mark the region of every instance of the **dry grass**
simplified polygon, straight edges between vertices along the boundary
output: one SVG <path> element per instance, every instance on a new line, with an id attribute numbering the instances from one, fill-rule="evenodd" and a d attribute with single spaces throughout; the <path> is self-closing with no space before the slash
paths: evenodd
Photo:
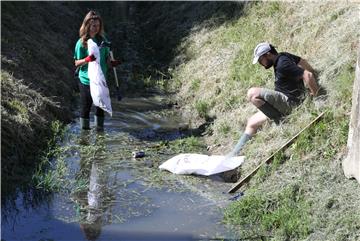
<path id="1" fill-rule="evenodd" d="M 358 22 L 358 6 L 341 3 L 313 3 L 309 4 L 299 3 L 286 4 L 274 3 L 261 3 L 248 10 L 249 17 L 245 19 L 241 18 L 234 24 L 228 26 L 224 25 L 215 29 L 195 29 L 186 40 L 187 51 L 191 52 L 194 57 L 177 69 L 175 76 L 176 82 L 181 82 L 182 86 L 177 96 L 179 101 L 183 103 L 185 113 L 193 120 L 197 119 L 196 125 L 201 121 L 194 105 L 199 100 L 207 102 L 210 107 L 209 114 L 217 117 L 213 127 L 214 131 L 213 137 L 209 139 L 210 143 L 220 143 L 229 150 L 236 140 L 246 122 L 247 117 L 257 110 L 246 101 L 246 90 L 252 86 L 265 86 L 272 89 L 273 83 L 272 71 L 264 71 L 260 66 L 251 66 L 251 58 L 252 50 L 257 42 L 266 40 L 275 44 L 280 51 L 287 51 L 295 53 L 306 59 L 320 72 L 319 81 L 329 92 L 329 103 L 339 102 L 338 89 L 339 83 L 335 80 L 343 69 L 349 68 L 353 65 L 355 58 L 355 51 L 359 35 L 356 27 Z M 231 123 L 231 130 L 227 133 L 221 133 L 223 123 Z M 200 82 L 199 88 L 193 92 L 192 85 L 194 80 Z M 273 6 L 268 8 L 275 10 L 269 13 L 261 6 L 266 4 Z M 304 123 L 310 119 L 303 119 Z"/>
<path id="2" fill-rule="evenodd" d="M 249 143 L 244 150 L 247 160 L 241 169 L 241 174 L 246 174 L 311 121 L 320 112 L 327 110 L 326 120 L 309 135 L 300 148 L 296 147 L 298 141 L 289 149 L 284 158 L 285 163 L 269 173 L 263 170 L 266 175 L 258 177 L 247 187 L 253 190 L 250 198 L 279 192 L 289 185 L 300 185 L 304 190 L 305 203 L 310 203 L 310 212 L 311 229 L 298 239 L 317 240 L 356 240 L 360 236 L 357 218 L 360 214 L 359 203 L 360 188 L 353 182 L 345 179 L 340 164 L 345 150 L 348 120 L 351 107 L 351 95 L 356 57 L 360 34 L 358 28 L 360 24 L 359 3 L 341 2 L 258 2 L 246 5 L 245 14 L 232 23 L 224 24 L 217 28 L 194 28 L 183 46 L 187 50 L 182 52 L 188 55 L 187 61 L 174 70 L 174 83 L 181 83 L 177 98 L 182 105 L 185 115 L 195 126 L 204 121 L 204 110 L 210 116 L 216 117 L 211 129 L 212 135 L 205 137 L 208 145 L 221 144 L 218 148 L 212 149 L 213 153 L 225 153 L 231 149 L 243 131 L 248 117 L 256 111 L 255 107 L 248 103 L 245 97 L 248 88 L 252 86 L 262 86 L 273 89 L 273 73 L 251 64 L 253 49 L 258 42 L 268 41 L 277 46 L 278 50 L 294 53 L 308 60 L 318 73 L 318 82 L 328 90 L 327 100 L 313 100 L 309 98 L 279 126 L 268 122 Z M 276 240 L 286 238 L 283 233 L 272 232 Z M 196 105 L 200 100 L 202 105 Z"/>

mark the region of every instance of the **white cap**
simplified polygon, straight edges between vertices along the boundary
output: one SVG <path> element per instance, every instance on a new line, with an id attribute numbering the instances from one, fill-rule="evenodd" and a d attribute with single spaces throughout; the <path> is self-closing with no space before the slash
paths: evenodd
<path id="1" fill-rule="evenodd" d="M 256 64 L 261 56 L 265 54 L 271 50 L 270 44 L 266 42 L 262 42 L 264 43 L 259 43 L 254 50 L 254 53 L 253 64 Z"/>

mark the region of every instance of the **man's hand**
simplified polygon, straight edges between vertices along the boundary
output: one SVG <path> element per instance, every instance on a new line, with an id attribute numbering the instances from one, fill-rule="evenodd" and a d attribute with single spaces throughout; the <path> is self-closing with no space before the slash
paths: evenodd
<path id="1" fill-rule="evenodd" d="M 91 55 L 90 55 L 85 58 L 85 62 L 87 62 L 88 63 L 96 60 L 96 58 L 93 54 Z"/>
<path id="2" fill-rule="evenodd" d="M 121 61 L 119 60 L 112 60 L 110 61 L 111 67 L 115 67 L 119 65 L 120 63 L 121 65 Z"/>

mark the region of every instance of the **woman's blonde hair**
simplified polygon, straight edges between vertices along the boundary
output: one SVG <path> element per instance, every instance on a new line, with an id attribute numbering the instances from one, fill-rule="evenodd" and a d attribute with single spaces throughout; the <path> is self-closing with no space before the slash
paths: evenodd
<path id="1" fill-rule="evenodd" d="M 99 20 L 100 24 L 100 29 L 98 35 L 100 35 L 103 39 L 104 35 L 104 31 L 103 22 L 101 16 L 95 12 L 96 11 L 90 10 L 86 15 L 83 21 L 79 31 L 79 35 L 81 39 L 82 43 L 83 46 L 87 48 L 87 41 L 90 37 L 89 30 L 90 32 L 90 26 L 95 20 Z"/>

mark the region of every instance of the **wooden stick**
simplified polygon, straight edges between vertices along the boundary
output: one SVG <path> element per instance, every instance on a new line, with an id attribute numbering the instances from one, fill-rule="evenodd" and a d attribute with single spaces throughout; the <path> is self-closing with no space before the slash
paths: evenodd
<path id="1" fill-rule="evenodd" d="M 311 122 L 294 136 L 277 150 L 269 157 L 264 161 L 257 166 L 253 171 L 241 180 L 233 185 L 228 191 L 228 193 L 232 193 L 238 190 L 242 185 L 250 180 L 252 176 L 254 176 L 259 169 L 265 164 L 267 163 L 271 163 L 271 162 L 276 154 L 283 149 L 286 148 L 293 143 L 296 138 L 305 130 L 315 123 L 319 121 L 323 116 L 325 112 L 323 112 L 319 115 Z"/>

